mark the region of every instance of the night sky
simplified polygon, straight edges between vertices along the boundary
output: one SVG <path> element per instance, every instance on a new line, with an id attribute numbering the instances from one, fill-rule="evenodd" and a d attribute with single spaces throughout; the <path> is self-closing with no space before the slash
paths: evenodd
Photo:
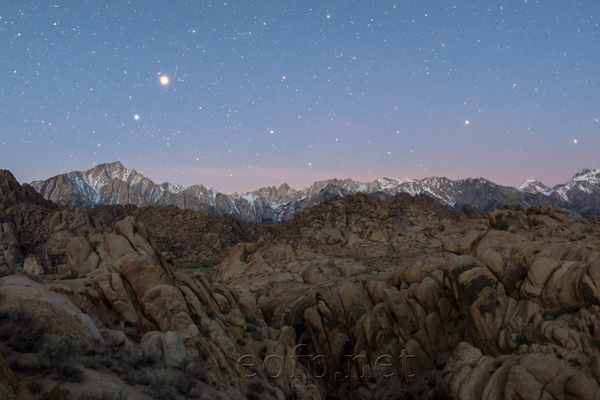
<path id="1" fill-rule="evenodd" d="M 433 1 L 145 1 L 1 1 L 0 6 L 0 168 L 11 170 L 20 182 L 47 178 L 66 171 L 91 169 L 97 163 L 118 161 L 156 181 L 188 185 L 203 183 L 223 192 L 242 192 L 286 182 L 299 190 L 315 181 L 334 177 L 368 181 L 381 177 L 407 177 L 446 176 L 453 179 L 483 176 L 499 184 L 514 185 L 532 176 L 550 186 L 568 180 L 578 169 L 600 167 L 600 5 L 598 1 Z"/>

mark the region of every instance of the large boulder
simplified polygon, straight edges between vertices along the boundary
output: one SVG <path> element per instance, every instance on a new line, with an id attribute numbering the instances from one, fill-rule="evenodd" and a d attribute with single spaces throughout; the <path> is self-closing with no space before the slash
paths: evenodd
<path id="1" fill-rule="evenodd" d="M 71 272 L 74 276 L 83 276 L 97 268 L 99 261 L 99 257 L 85 237 L 81 236 L 75 236 L 69 240 L 67 245 L 68 267 Z"/>
<path id="2" fill-rule="evenodd" d="M 480 350 L 463 341 L 455 350 L 455 356 L 444 368 L 442 380 L 438 385 L 438 390 L 445 393 L 450 399 L 481 398 L 496 400 L 509 398 L 532 399 L 595 399 L 600 398 L 600 388 L 595 380 L 570 364 L 567 360 L 557 358 L 554 353 L 540 353 L 503 355 L 496 358 L 483 355 Z"/>
<path id="3" fill-rule="evenodd" d="M 23 266 L 23 272 L 31 277 L 36 277 L 44 274 L 44 270 L 42 266 L 37 259 L 36 255 L 29 255 L 25 260 Z"/>
<path id="4" fill-rule="evenodd" d="M 11 308 L 18 306 L 31 311 L 47 322 L 49 333 L 64 334 L 78 340 L 87 339 L 101 339 L 102 337 L 98 329 L 88 315 L 84 313 L 66 296 L 47 289 L 43 285 L 23 276 L 13 276 L 0 277 L 0 296 L 4 299 L 0 306 L 0 311 L 6 311 Z"/>

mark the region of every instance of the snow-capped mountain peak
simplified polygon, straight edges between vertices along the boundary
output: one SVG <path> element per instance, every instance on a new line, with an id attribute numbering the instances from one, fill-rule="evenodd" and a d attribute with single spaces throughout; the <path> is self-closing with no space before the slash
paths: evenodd
<path id="1" fill-rule="evenodd" d="M 550 188 L 545 185 L 541 182 L 537 180 L 533 179 L 528 179 L 515 186 L 517 190 L 528 193 L 542 193 L 547 194 L 550 192 Z"/>
<path id="2" fill-rule="evenodd" d="M 133 170 L 127 169 L 119 162 L 108 164 L 101 164 L 87 171 L 74 171 L 42 181 L 30 182 L 32 186 L 46 198 L 55 202 L 72 206 L 94 206 L 98 204 L 125 204 L 166 206 L 171 204 L 183 208 L 220 214 L 228 214 L 247 220 L 279 222 L 292 219 L 297 212 L 305 211 L 317 204 L 336 196 L 343 196 L 361 193 L 393 196 L 399 193 L 430 196 L 448 207 L 455 208 L 468 204 L 477 210 L 484 211 L 502 208 L 506 203 L 526 207 L 538 204 L 547 204 L 571 209 L 583 215 L 600 214 L 600 169 L 588 169 L 580 171 L 568 182 L 550 189 L 542 183 L 533 179 L 529 179 L 514 187 L 501 186 L 484 178 L 468 178 L 455 181 L 444 177 L 430 177 L 419 180 L 403 178 L 382 178 L 369 182 L 357 182 L 350 179 L 333 179 L 316 182 L 308 188 L 296 190 L 285 184 L 263 188 L 243 194 L 225 195 L 208 186 L 200 184 L 187 187 L 166 182 L 159 185 Z"/>
<path id="3" fill-rule="evenodd" d="M 570 181 L 586 181 L 592 183 L 599 183 L 600 181 L 600 169 L 582 169 L 572 177 Z"/>

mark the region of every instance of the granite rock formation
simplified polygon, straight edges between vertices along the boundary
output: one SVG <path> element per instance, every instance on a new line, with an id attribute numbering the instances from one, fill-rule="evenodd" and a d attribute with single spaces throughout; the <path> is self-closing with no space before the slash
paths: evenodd
<path id="1" fill-rule="evenodd" d="M 503 208 L 482 214 L 467 205 L 460 210 L 449 210 L 427 196 L 402 193 L 389 197 L 361 194 L 333 197 L 281 224 L 259 224 L 172 207 L 107 206 L 71 209 L 47 202 L 5 174 L 0 212 L 3 253 L 0 263 L 4 276 L 0 278 L 0 390 L 6 398 L 27 398 L 33 379 L 46 390 L 58 384 L 77 394 L 94 388 L 96 394 L 122 392 L 130 398 L 310 399 L 481 398 L 581 399 L 600 398 L 600 220 L 594 216 L 587 222 L 568 212 L 545 205 Z M 88 349 L 70 360 L 82 373 L 79 381 L 43 356 L 64 340 L 72 340 Z M 18 319 L 27 317 L 44 322 L 38 349 L 29 348 L 9 334 Z"/>

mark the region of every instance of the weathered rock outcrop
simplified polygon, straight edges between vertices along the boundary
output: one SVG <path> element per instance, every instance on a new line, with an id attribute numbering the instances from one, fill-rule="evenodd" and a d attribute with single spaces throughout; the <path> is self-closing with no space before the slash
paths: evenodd
<path id="1" fill-rule="evenodd" d="M 266 245 L 254 243 L 237 247 L 219 267 L 217 277 L 228 279 L 243 294 L 248 289 L 255 297 L 239 296 L 250 307 L 255 307 L 273 328 L 294 328 L 302 361 L 318 378 L 318 383 L 341 398 L 394 398 L 404 393 L 427 398 L 447 393 L 452 398 L 507 398 L 504 396 L 594 398 L 598 396 L 597 343 L 599 300 L 597 251 L 600 240 L 598 227 L 582 222 L 561 211 L 539 206 L 528 211 L 512 209 L 490 214 L 489 223 L 477 214 L 455 214 L 416 199 L 397 198 L 386 204 L 358 196 L 324 203 L 292 223 L 287 234 L 286 257 L 268 262 L 260 255 Z M 536 363 L 552 363 L 552 368 L 539 367 Z M 420 243 L 437 244 L 438 250 Z M 260 269 L 252 262 L 261 259 Z M 354 213 L 353 202 L 360 203 Z M 388 257 L 396 261 L 391 266 Z"/>
<path id="2" fill-rule="evenodd" d="M 137 343 L 143 355 L 160 360 L 168 367 L 182 368 L 185 364 L 202 360 L 205 368 L 211 372 L 208 382 L 199 385 L 218 385 L 221 398 L 227 398 L 235 392 L 245 393 L 251 381 L 245 378 L 249 373 L 239 359 L 259 360 L 259 348 L 267 345 L 283 357 L 287 355 L 293 362 L 295 356 L 288 347 L 277 340 L 278 332 L 268 328 L 257 319 L 255 325 L 247 322 L 248 313 L 239 303 L 237 292 L 233 291 L 226 286 L 212 282 L 207 276 L 199 274 L 193 277 L 177 271 L 167 262 L 151 239 L 145 225 L 130 217 L 116 223 L 114 233 L 95 234 L 86 239 L 78 235 L 69 241 L 69 265 L 87 265 L 91 253 L 97 255 L 97 266 L 89 270 L 80 267 L 78 271 L 80 279 L 73 282 L 73 296 L 80 297 L 76 289 L 82 285 L 78 281 L 92 282 L 102 302 L 106 307 L 101 314 L 97 306 L 89 314 L 96 314 L 96 323 L 105 327 L 103 332 L 105 336 L 114 331 L 135 331 L 142 335 Z M 271 383 L 267 381 L 262 383 L 273 394 L 267 396 L 278 398 L 294 392 L 299 396 L 307 395 L 306 388 L 296 387 L 290 379 Z M 299 363 L 293 363 L 297 376 L 306 377 L 306 373 Z M 75 240 L 83 242 L 74 246 Z"/>

